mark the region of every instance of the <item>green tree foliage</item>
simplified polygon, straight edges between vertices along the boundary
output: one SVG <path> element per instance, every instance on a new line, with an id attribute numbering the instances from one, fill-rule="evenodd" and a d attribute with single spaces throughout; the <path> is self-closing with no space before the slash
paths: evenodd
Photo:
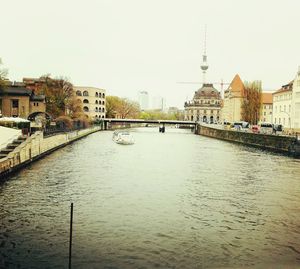
<path id="1" fill-rule="evenodd" d="M 252 82 L 245 82 L 244 97 L 242 105 L 242 120 L 249 122 L 251 124 L 257 124 L 260 118 L 261 109 L 262 95 L 261 82 L 259 81 L 254 81 Z"/>
<path id="2" fill-rule="evenodd" d="M 106 117 L 109 118 L 123 118 L 121 119 L 130 118 L 138 118 L 140 113 L 140 108 L 138 104 L 137 103 L 125 98 L 121 98 L 116 96 L 107 96 L 106 99 Z"/>
<path id="3" fill-rule="evenodd" d="M 69 116 L 72 118 L 76 118 L 81 117 L 82 113 L 83 114 L 81 102 L 76 98 L 73 90 L 73 86 L 68 80 L 64 78 L 54 79 L 49 76 L 51 75 L 46 75 L 39 78 L 44 82 L 40 90 L 39 89 L 39 94 L 44 94 L 46 98 L 46 111 L 55 118 L 62 116 Z"/>
<path id="4" fill-rule="evenodd" d="M 183 120 L 184 116 L 182 112 L 179 111 L 171 113 L 165 113 L 160 110 L 150 110 L 146 111 L 142 111 L 139 116 L 140 119 L 149 120 Z"/>

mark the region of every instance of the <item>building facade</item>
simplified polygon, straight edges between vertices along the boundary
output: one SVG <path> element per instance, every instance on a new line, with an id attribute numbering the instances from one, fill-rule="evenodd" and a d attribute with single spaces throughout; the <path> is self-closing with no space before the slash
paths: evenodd
<path id="1" fill-rule="evenodd" d="M 46 110 L 45 97 L 44 95 L 35 95 L 33 91 L 24 87 L 23 83 L 13 83 L 9 82 L 7 86 L 0 92 L 0 115 L 7 117 L 19 117 L 27 119 L 32 115 L 35 115 L 39 113 L 44 114 Z"/>
<path id="2" fill-rule="evenodd" d="M 295 81 L 291 81 L 291 82 L 287 84 L 282 86 L 281 89 L 280 89 L 273 93 L 273 123 L 276 124 L 280 124 L 285 128 L 289 129 L 292 128 L 291 116 L 292 114 L 292 102 L 293 86 L 293 82 Z"/>
<path id="3" fill-rule="evenodd" d="M 294 130 L 296 131 L 300 131 L 300 66 L 297 73 L 297 74 L 294 80 L 292 91 L 292 101 L 291 120 L 292 128 L 296 129 Z"/>
<path id="4" fill-rule="evenodd" d="M 238 74 L 236 74 L 229 86 L 225 91 L 224 94 L 224 98 L 222 110 L 222 121 L 231 122 L 229 123 L 237 122 L 242 120 L 242 105 L 244 97 L 244 91 L 245 87 L 243 82 Z"/>
<path id="5" fill-rule="evenodd" d="M 152 104 L 151 109 L 155 110 L 159 110 L 165 112 L 166 110 L 166 99 L 160 96 L 154 96 L 152 99 Z"/>
<path id="6" fill-rule="evenodd" d="M 103 89 L 92 87 L 86 87 L 76 86 L 73 88 L 76 96 L 82 103 L 83 110 L 86 115 L 92 119 L 98 119 L 105 118 L 106 112 L 106 91 Z"/>
<path id="7" fill-rule="evenodd" d="M 273 114 L 272 116 L 273 110 L 273 98 L 272 93 L 268 93 L 264 92 L 262 94 L 262 102 L 261 113 L 260 122 L 268 123 L 272 123 L 273 121 Z"/>
<path id="8" fill-rule="evenodd" d="M 138 94 L 138 102 L 140 106 L 141 110 L 145 110 L 149 109 L 149 95 L 147 91 L 139 91 Z"/>
<path id="9" fill-rule="evenodd" d="M 185 108 L 185 120 L 194 121 L 198 121 L 210 123 L 220 122 L 221 99 L 220 92 L 212 86 L 214 84 L 204 83 L 202 87 L 196 91 L 194 95 L 193 100 L 186 102 L 184 106 Z"/>

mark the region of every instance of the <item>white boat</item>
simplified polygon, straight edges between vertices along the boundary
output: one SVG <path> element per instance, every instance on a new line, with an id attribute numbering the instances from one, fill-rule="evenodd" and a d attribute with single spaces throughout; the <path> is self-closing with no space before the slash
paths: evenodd
<path id="1" fill-rule="evenodd" d="M 117 144 L 128 145 L 134 144 L 134 140 L 132 134 L 126 131 L 115 131 L 113 135 L 113 142 L 114 140 Z"/>

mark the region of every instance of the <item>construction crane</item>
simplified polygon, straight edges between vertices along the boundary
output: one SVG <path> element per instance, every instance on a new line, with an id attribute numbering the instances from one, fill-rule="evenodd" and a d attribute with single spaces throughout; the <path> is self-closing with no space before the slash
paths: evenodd
<path id="1" fill-rule="evenodd" d="M 223 80 L 220 81 L 222 82 L 210 82 L 210 84 L 216 84 L 221 86 L 221 91 L 223 94 L 224 86 L 225 85 L 229 85 L 231 84 L 227 82 L 223 82 Z M 177 82 L 177 84 L 193 84 L 202 85 L 207 83 L 195 82 Z"/>

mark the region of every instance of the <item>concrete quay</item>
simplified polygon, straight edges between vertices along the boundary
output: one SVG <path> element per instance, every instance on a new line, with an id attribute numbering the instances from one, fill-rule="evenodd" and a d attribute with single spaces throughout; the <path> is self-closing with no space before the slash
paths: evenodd
<path id="1" fill-rule="evenodd" d="M 282 153 L 291 156 L 298 158 L 300 157 L 300 142 L 299 137 L 286 136 L 265 134 L 261 134 L 239 131 L 232 130 L 228 130 L 217 128 L 213 126 L 205 125 L 198 124 L 196 128 L 196 134 L 214 138 L 242 144 L 259 148 L 265 150 Z"/>
<path id="2" fill-rule="evenodd" d="M 101 128 L 97 126 L 81 130 L 78 130 L 59 134 L 48 137 L 44 137 L 43 132 L 37 132 L 32 135 L 25 140 L 4 158 L 0 158 L 0 179 L 4 179 L 10 174 L 29 164 L 34 161 L 39 159 L 48 154 L 77 140 L 82 138 L 90 134 L 101 130 Z"/>

